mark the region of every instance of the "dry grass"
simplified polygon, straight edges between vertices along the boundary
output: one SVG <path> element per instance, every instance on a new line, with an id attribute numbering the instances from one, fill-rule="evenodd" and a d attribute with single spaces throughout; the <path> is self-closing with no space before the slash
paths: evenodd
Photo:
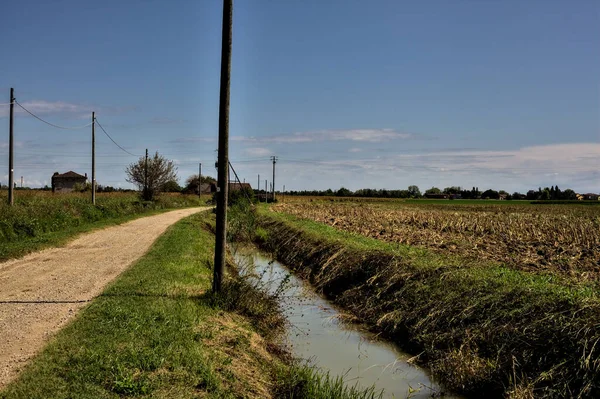
<path id="1" fill-rule="evenodd" d="M 271 393 L 274 389 L 272 377 L 272 371 L 266 365 L 281 361 L 275 358 L 266 350 L 267 344 L 263 338 L 257 334 L 243 317 L 235 314 L 222 312 L 217 317 L 210 318 L 199 332 L 208 337 L 202 341 L 212 352 L 212 363 L 219 364 L 231 374 L 232 378 L 225 381 L 225 390 L 237 393 L 240 397 L 263 398 L 267 399 L 272 397 Z M 219 369 L 218 373 L 226 370 Z"/>
<path id="2" fill-rule="evenodd" d="M 507 396 L 516 398 L 539 397 L 600 397 L 600 302 L 595 282 L 572 284 L 569 280 L 494 264 L 489 262 L 461 264 L 460 258 L 432 254 L 427 250 L 412 250 L 341 231 L 316 223 L 264 210 L 260 215 L 259 226 L 266 231 L 261 241 L 263 248 L 274 252 L 278 259 L 312 282 L 316 288 L 377 332 L 405 348 L 409 353 L 420 354 L 419 361 L 432 369 L 438 378 L 447 388 L 480 397 L 494 397 Z"/>
<path id="3" fill-rule="evenodd" d="M 600 207 L 529 205 L 458 205 L 413 204 L 398 202 L 379 203 L 319 202 L 295 202 L 275 205 L 274 210 L 327 224 L 338 229 L 389 242 L 424 247 L 443 254 L 452 254 L 471 259 L 497 261 L 517 269 L 532 271 L 548 271 L 555 272 L 581 280 L 600 279 Z"/>

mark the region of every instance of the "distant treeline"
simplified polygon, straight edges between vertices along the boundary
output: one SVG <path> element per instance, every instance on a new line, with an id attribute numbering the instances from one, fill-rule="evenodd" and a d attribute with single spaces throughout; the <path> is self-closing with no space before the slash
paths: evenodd
<path id="1" fill-rule="evenodd" d="M 453 186 L 442 189 L 435 187 L 428 189 L 422 194 L 418 186 L 413 185 L 405 189 L 395 190 L 366 188 L 353 191 L 343 187 L 337 190 L 328 189 L 326 190 L 314 190 L 290 191 L 286 194 L 292 195 L 305 196 L 328 196 L 351 197 L 388 198 L 441 198 L 464 199 L 490 199 L 523 200 L 575 200 L 580 199 L 575 191 L 571 189 L 562 190 L 557 186 L 541 188 L 540 186 L 537 190 L 530 190 L 526 193 L 515 192 L 511 194 L 503 190 L 497 190 L 489 189 L 482 192 L 477 186 L 469 189 Z"/>

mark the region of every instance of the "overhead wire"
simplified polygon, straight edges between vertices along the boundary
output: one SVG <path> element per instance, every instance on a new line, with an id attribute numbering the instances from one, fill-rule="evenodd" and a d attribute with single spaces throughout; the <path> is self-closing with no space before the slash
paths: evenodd
<path id="1" fill-rule="evenodd" d="M 56 128 L 66 130 L 77 130 L 82 129 L 88 127 L 92 125 L 92 122 L 83 126 L 69 127 L 60 126 L 47 121 L 36 115 L 23 106 L 18 102 L 15 99 L 15 104 L 16 104 L 30 115 L 44 123 Z"/>
<path id="2" fill-rule="evenodd" d="M 135 157 L 137 157 L 139 156 L 128 151 L 118 144 L 106 131 L 99 122 L 97 118 L 96 117 L 95 121 L 108 138 L 118 147 L 123 151 L 128 154 Z"/>

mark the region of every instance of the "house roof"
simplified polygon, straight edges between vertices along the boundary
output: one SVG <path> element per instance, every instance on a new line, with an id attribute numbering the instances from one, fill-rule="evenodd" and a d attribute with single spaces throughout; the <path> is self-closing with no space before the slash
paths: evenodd
<path id="1" fill-rule="evenodd" d="M 51 177 L 56 178 L 82 178 L 84 179 L 88 177 L 84 176 L 72 171 L 69 171 L 63 174 L 55 174 Z"/>
<path id="2" fill-rule="evenodd" d="M 233 190 L 244 189 L 248 189 L 252 190 L 250 183 L 245 183 L 231 182 L 230 180 L 229 184 L 229 188 Z"/>

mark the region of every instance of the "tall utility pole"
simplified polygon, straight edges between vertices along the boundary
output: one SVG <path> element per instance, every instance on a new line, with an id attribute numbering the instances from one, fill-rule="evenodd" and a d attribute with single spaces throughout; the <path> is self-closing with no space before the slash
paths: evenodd
<path id="1" fill-rule="evenodd" d="M 95 164 L 95 112 L 92 112 L 92 183 L 91 191 L 92 195 L 92 204 L 95 205 L 96 203 L 96 187 Z"/>
<path id="2" fill-rule="evenodd" d="M 216 209 L 216 235 L 213 280 L 213 292 L 220 292 L 225 268 L 226 238 L 227 205 L 228 197 L 228 173 L 229 163 L 228 156 L 229 134 L 230 79 L 231 71 L 232 27 L 233 0 L 224 0 L 223 5 L 222 40 L 221 66 L 220 87 L 219 118 L 218 176 L 217 200 Z"/>
<path id="3" fill-rule="evenodd" d="M 144 200 L 147 198 L 148 194 L 147 177 L 148 179 L 148 149 L 146 149 L 145 156 L 144 176 L 144 189 L 143 196 Z"/>
<path id="4" fill-rule="evenodd" d="M 12 206 L 14 203 L 14 148 L 13 141 L 14 113 L 14 104 L 15 100 L 14 95 L 14 90 L 12 87 L 10 90 L 10 112 L 9 116 L 10 120 L 9 125 L 9 183 L 8 204 Z"/>
<path id="5" fill-rule="evenodd" d="M 257 195 L 260 203 L 260 201 L 260 174 L 258 174 L 257 191 Z"/>
<path id="6" fill-rule="evenodd" d="M 273 170 L 272 189 L 272 197 L 273 203 L 275 200 L 275 165 L 278 158 L 275 156 L 271 156 L 271 158 L 273 165 Z"/>
<path id="7" fill-rule="evenodd" d="M 265 202 L 268 203 L 268 190 L 267 179 L 265 179 Z"/>
<path id="8" fill-rule="evenodd" d="M 198 191 L 199 199 L 201 196 L 201 168 L 202 164 L 200 162 L 199 165 L 199 169 L 198 186 Z"/>
<path id="9" fill-rule="evenodd" d="M 282 200 L 283 204 L 285 201 L 285 185 L 283 185 Z"/>

